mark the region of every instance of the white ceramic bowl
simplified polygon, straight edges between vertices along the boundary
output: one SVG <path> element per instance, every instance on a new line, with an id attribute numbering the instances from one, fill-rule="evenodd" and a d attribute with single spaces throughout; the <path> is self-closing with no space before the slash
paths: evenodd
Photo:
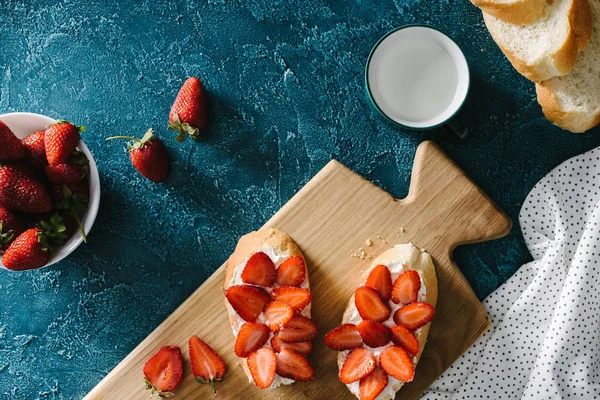
<path id="1" fill-rule="evenodd" d="M 46 126 L 57 121 L 49 117 L 33 113 L 18 112 L 0 115 L 0 119 L 21 139 L 38 130 L 44 130 Z M 88 149 L 81 140 L 77 149 L 85 154 L 89 161 L 89 169 L 90 199 L 88 211 L 82 220 L 84 231 L 88 234 L 92 227 L 96 218 L 99 207 L 100 199 L 100 185 L 99 176 L 96 164 L 91 154 Z M 45 267 L 49 266 L 65 258 L 70 254 L 83 242 L 83 238 L 78 229 L 76 232 L 63 246 L 54 250 L 50 261 Z M 0 267 L 4 266 L 0 262 Z"/>

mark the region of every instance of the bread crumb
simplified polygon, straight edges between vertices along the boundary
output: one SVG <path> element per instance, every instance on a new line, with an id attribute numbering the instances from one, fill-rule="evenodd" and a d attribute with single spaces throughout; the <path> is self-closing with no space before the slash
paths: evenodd
<path id="1" fill-rule="evenodd" d="M 400 232 L 404 234 L 405 232 L 406 234 L 406 229 L 403 227 L 401 227 L 400 230 Z"/>
<path id="2" fill-rule="evenodd" d="M 371 239 L 366 239 L 365 244 L 370 247 L 370 245 L 371 247 L 373 243 L 372 243 Z"/>
<path id="3" fill-rule="evenodd" d="M 385 239 L 378 235 L 377 238 L 383 242 L 383 243 L 387 244 L 387 241 Z"/>

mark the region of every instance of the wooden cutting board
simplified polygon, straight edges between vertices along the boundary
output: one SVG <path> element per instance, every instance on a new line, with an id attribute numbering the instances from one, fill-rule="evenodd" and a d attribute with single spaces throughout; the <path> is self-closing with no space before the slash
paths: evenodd
<path id="1" fill-rule="evenodd" d="M 264 225 L 288 232 L 302 250 L 307 260 L 313 298 L 313 319 L 320 329 L 310 359 L 315 368 L 315 379 L 309 383 L 297 383 L 270 391 L 260 390 L 248 381 L 233 350 L 234 339 L 227 317 L 222 288 L 226 269 L 222 266 L 86 396 L 88 400 L 147 399 L 151 396 L 144 388 L 142 371 L 145 361 L 163 345 L 179 345 L 184 355 L 184 379 L 176 392 L 179 399 L 212 399 L 211 387 L 195 383 L 190 370 L 187 341 L 194 334 L 204 339 L 223 357 L 229 369 L 224 382 L 218 385 L 217 399 L 355 399 L 337 377 L 336 353 L 323 344 L 323 336 L 339 324 L 349 298 L 357 286 L 359 278 L 371 262 L 357 257 L 363 251 L 371 258 L 398 243 L 413 242 L 417 247 L 426 249 L 433 257 L 439 279 L 439 296 L 436 316 L 432 323 L 428 341 L 417 369 L 414 381 L 404 386 L 397 395 L 397 399 L 415 399 L 489 328 L 490 320 L 465 278 L 452 260 L 452 250 L 459 244 L 479 242 L 505 236 L 511 228 L 511 220 L 433 142 L 424 142 L 418 148 L 415 158 L 409 195 L 404 200 L 398 200 L 337 162 L 331 161 L 277 213 Z M 371 246 L 366 245 L 367 238 L 373 242 Z"/>

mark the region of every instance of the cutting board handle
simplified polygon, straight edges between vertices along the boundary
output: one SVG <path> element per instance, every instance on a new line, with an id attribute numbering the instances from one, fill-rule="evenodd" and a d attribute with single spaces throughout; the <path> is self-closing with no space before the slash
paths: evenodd
<path id="1" fill-rule="evenodd" d="M 511 220 L 502 211 L 436 144 L 430 141 L 425 141 L 418 148 L 415 156 L 409 193 L 405 199 L 400 201 L 401 205 L 418 208 L 417 214 L 422 218 L 421 229 L 426 229 L 430 232 L 436 232 L 435 242 L 442 247 L 446 247 L 449 253 L 458 245 L 495 239 L 505 236 L 510 230 L 512 226 Z"/>

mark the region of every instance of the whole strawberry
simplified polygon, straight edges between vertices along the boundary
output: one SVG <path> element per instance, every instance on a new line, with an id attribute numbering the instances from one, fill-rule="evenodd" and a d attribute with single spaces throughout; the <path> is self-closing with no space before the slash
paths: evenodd
<path id="1" fill-rule="evenodd" d="M 177 142 L 182 142 L 189 135 L 194 141 L 200 141 L 200 131 L 204 130 L 208 124 L 208 118 L 206 104 L 206 94 L 203 86 L 200 80 L 194 76 L 185 81 L 176 98 L 170 111 L 169 122 L 169 128 L 179 133 L 176 138 Z"/>
<path id="2" fill-rule="evenodd" d="M 11 162 L 18 161 L 24 158 L 26 154 L 26 150 L 25 147 L 8 126 L 4 122 L 0 121 L 0 162 Z"/>
<path id="3" fill-rule="evenodd" d="M 82 126 L 76 126 L 73 124 L 59 119 L 57 122 L 46 127 L 45 134 L 45 147 L 47 160 L 50 165 L 56 165 L 64 162 L 76 148 L 80 139 L 80 132 L 84 132 L 86 128 Z"/>
<path id="4" fill-rule="evenodd" d="M 6 250 L 2 258 L 3 266 L 11 270 L 20 271 L 41 268 L 49 262 L 51 255 L 51 251 L 50 246 L 63 244 L 66 238 L 64 222 L 60 216 L 55 214 L 49 218 L 49 222 L 43 221 L 35 228 L 29 229 L 24 232 L 15 239 Z"/>
<path id="5" fill-rule="evenodd" d="M 0 205 L 0 252 L 6 249 L 10 243 L 13 239 L 21 234 L 24 230 L 23 224 L 14 213 L 5 208 Z"/>
<path id="6" fill-rule="evenodd" d="M 26 161 L 30 164 L 37 168 L 43 169 L 48 163 L 46 155 L 45 145 L 45 141 L 44 139 L 45 135 L 45 131 L 36 131 L 25 138 L 21 140 L 26 149 Z"/>
<path id="7" fill-rule="evenodd" d="M 52 204 L 50 196 L 42 182 L 32 174 L 28 172 L 27 166 L 19 165 L 5 165 L 0 167 L 0 204 L 10 210 L 38 214 L 48 213 L 52 208 Z"/>
<path id="8" fill-rule="evenodd" d="M 148 179 L 156 183 L 164 181 L 167 175 L 169 167 L 169 161 L 167 151 L 161 140 L 154 136 L 152 128 L 150 128 L 141 139 L 127 136 L 117 136 L 108 138 L 105 140 L 122 139 L 132 140 L 128 145 L 130 153 L 130 159 L 133 165 L 139 173 Z"/>
<path id="9" fill-rule="evenodd" d="M 70 155 L 64 163 L 53 165 L 47 165 L 45 168 L 45 172 L 46 176 L 53 184 L 74 183 L 85 177 L 89 171 L 89 162 L 84 153 L 77 151 Z"/>

